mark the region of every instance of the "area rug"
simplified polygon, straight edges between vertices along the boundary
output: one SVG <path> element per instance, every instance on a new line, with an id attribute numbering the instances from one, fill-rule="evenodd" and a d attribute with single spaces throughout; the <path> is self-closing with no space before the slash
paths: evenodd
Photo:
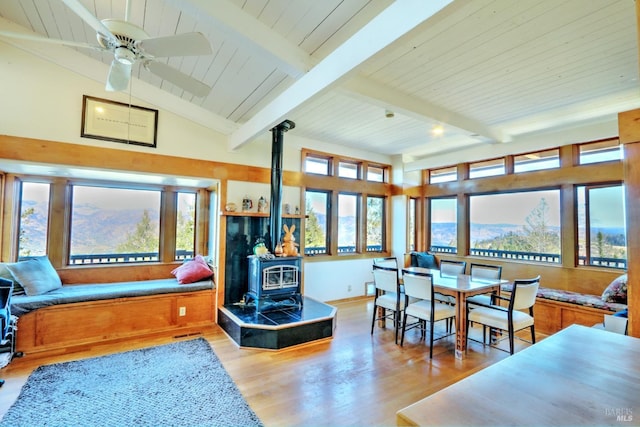
<path id="1" fill-rule="evenodd" d="M 200 338 L 192 340 L 84 360 L 41 366 L 30 375 L 17 400 L 0 422 L 0 426 L 235 426 L 260 426 L 261 422 L 248 405 L 206 340 Z"/>

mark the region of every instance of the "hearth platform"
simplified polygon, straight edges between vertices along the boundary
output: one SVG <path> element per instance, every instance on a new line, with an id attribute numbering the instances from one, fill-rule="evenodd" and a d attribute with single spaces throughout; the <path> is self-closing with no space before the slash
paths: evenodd
<path id="1" fill-rule="evenodd" d="M 219 308 L 218 323 L 227 334 L 241 347 L 259 348 L 277 350 L 296 345 L 332 337 L 335 326 L 337 311 L 336 307 L 302 296 L 303 302 L 301 307 L 297 305 L 293 307 L 286 306 L 258 312 L 253 304 L 247 305 L 241 303 L 226 305 Z"/>

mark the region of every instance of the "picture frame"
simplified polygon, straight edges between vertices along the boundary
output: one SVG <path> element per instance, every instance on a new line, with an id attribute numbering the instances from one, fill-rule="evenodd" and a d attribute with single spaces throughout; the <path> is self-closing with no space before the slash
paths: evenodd
<path id="1" fill-rule="evenodd" d="M 158 110 L 118 102 L 84 95 L 83 100 L 81 133 L 81 137 L 110 141 L 156 148 L 157 140 Z"/>

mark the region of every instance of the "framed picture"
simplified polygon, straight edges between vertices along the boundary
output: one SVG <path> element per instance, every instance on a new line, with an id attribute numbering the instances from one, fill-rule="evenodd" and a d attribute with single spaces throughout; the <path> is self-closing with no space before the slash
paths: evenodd
<path id="1" fill-rule="evenodd" d="M 151 109 L 83 95 L 83 102 L 81 136 L 90 138 L 156 148 L 158 110 Z"/>

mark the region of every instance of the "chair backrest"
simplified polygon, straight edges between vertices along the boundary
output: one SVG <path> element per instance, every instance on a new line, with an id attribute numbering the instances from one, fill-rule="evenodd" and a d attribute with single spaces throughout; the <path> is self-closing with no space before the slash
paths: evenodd
<path id="1" fill-rule="evenodd" d="M 493 265 L 470 263 L 470 274 L 472 279 L 500 280 L 501 278 L 502 267 Z"/>
<path id="2" fill-rule="evenodd" d="M 617 333 L 625 335 L 627 334 L 627 330 L 628 318 L 611 315 L 604 315 L 604 329 L 608 331 Z"/>
<path id="3" fill-rule="evenodd" d="M 373 268 L 374 284 L 376 288 L 388 292 L 399 292 L 398 270 L 395 268 L 376 265 L 374 264 Z"/>
<path id="4" fill-rule="evenodd" d="M 530 279 L 520 279 L 514 280 L 509 309 L 518 310 L 526 309 L 532 307 L 536 301 L 536 297 L 540 282 L 540 276 Z"/>
<path id="5" fill-rule="evenodd" d="M 432 284 L 433 282 L 432 275 L 428 273 L 407 272 L 403 270 L 403 280 L 405 295 L 409 297 L 419 298 L 418 299 L 431 301 L 433 297 L 433 289 Z"/>
<path id="6" fill-rule="evenodd" d="M 11 295 L 13 290 L 13 281 L 0 277 L 0 309 L 9 308 L 10 304 Z"/>
<path id="7" fill-rule="evenodd" d="M 467 262 L 463 261 L 443 260 L 440 260 L 440 271 L 441 275 L 446 276 L 457 276 L 465 273 L 466 267 L 466 263 Z"/>
<path id="8" fill-rule="evenodd" d="M 373 260 L 373 264 L 377 266 L 388 267 L 394 268 L 398 269 L 398 263 L 396 258 L 394 257 L 383 257 L 381 258 L 374 258 Z"/>

